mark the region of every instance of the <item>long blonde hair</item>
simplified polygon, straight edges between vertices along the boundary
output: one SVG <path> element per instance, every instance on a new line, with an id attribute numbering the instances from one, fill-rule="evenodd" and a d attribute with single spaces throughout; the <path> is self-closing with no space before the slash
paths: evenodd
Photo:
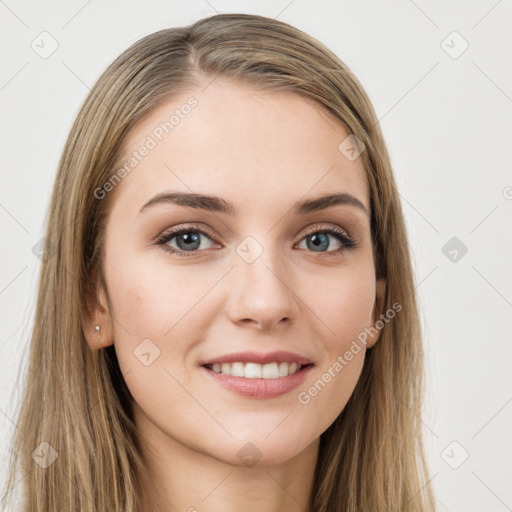
<path id="1" fill-rule="evenodd" d="M 321 436 L 311 507 L 312 512 L 392 512 L 434 511 L 434 498 L 428 482 L 421 427 L 423 357 L 421 332 L 406 230 L 390 160 L 374 109 L 361 84 L 343 62 L 322 44 L 296 28 L 270 18 L 244 14 L 221 14 L 197 21 L 189 26 L 162 30 L 138 40 L 107 68 L 87 97 L 73 125 L 61 158 L 47 218 L 45 257 L 42 265 L 24 394 L 12 448 L 11 469 L 3 498 L 5 506 L 18 476 L 23 476 L 23 512 L 44 512 L 69 510 L 143 512 L 142 483 L 147 483 L 131 410 L 131 397 L 119 369 L 113 347 L 94 351 L 87 346 L 83 330 L 84 299 L 93 292 L 93 271 L 101 277 L 104 229 L 113 194 L 99 201 L 93 193 L 111 178 L 124 138 L 136 122 L 162 102 L 196 84 L 206 84 L 220 75 L 260 89 L 291 91 L 313 101 L 337 118 L 367 148 L 362 154 L 370 195 L 372 235 L 376 276 L 387 279 L 381 310 L 385 311 L 396 301 L 403 309 L 383 327 L 378 343 L 366 353 L 363 370 L 354 392 L 341 414 Z M 34 462 L 33 450 L 49 450 L 44 441 L 59 455 L 56 461 L 45 469 Z"/>

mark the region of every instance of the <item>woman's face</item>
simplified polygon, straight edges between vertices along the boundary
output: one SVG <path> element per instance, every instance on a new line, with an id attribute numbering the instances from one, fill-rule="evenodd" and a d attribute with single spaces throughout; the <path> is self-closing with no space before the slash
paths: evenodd
<path id="1" fill-rule="evenodd" d="M 343 409 L 355 387 L 364 362 L 365 346 L 357 337 L 374 323 L 373 310 L 377 289 L 370 233 L 369 200 L 363 164 L 349 148 L 348 132 L 319 107 L 290 92 L 262 92 L 218 78 L 203 90 L 193 89 L 162 104 L 134 128 L 125 141 L 123 155 L 115 171 L 127 164 L 117 180 L 101 189 L 114 196 L 106 230 L 104 272 L 113 339 L 120 366 L 134 401 L 136 423 L 157 446 L 185 447 L 229 463 L 270 465 L 290 459 L 315 443 Z M 296 207 L 331 194 L 347 194 L 339 202 Z M 105 291 L 99 291 L 106 307 Z M 367 337 L 368 345 L 377 341 Z"/>

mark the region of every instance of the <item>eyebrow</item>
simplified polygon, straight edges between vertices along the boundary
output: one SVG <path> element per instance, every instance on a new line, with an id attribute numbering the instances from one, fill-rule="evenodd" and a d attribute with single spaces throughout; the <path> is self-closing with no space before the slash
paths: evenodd
<path id="1" fill-rule="evenodd" d="M 165 192 L 155 196 L 145 203 L 140 210 L 141 213 L 151 207 L 162 204 L 172 204 L 208 211 L 223 213 L 232 216 L 236 216 L 239 211 L 233 204 L 219 197 L 196 193 L 182 192 Z M 361 201 L 349 193 L 336 193 L 299 201 L 294 204 L 291 211 L 293 215 L 303 215 L 309 213 L 323 210 L 338 205 L 345 205 L 354 207 L 362 211 L 369 217 L 367 209 Z"/>

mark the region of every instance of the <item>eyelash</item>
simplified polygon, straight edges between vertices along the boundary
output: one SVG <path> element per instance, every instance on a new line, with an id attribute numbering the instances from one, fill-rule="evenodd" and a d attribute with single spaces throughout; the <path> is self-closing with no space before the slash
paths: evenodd
<path id="1" fill-rule="evenodd" d="M 162 247 L 163 250 L 179 257 L 191 257 L 201 251 L 186 251 L 178 250 L 167 245 L 168 242 L 178 235 L 186 233 L 199 233 L 213 240 L 214 236 L 209 230 L 195 225 L 186 225 L 182 227 L 165 232 L 156 239 L 155 244 Z M 337 250 L 317 253 L 317 254 L 329 257 L 342 257 L 345 250 L 350 250 L 359 246 L 353 239 L 349 237 L 345 231 L 340 228 L 332 227 L 316 227 L 309 230 L 304 234 L 300 241 L 312 234 L 329 234 L 335 237 L 343 246 Z"/>

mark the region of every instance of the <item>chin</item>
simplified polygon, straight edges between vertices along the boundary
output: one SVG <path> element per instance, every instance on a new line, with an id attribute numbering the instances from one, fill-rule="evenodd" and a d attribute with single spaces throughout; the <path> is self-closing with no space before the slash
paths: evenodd
<path id="1" fill-rule="evenodd" d="M 233 440 L 230 444 L 229 452 L 235 454 L 226 461 L 226 450 L 222 451 L 219 455 L 221 459 L 230 464 L 240 466 L 264 468 L 282 464 L 295 458 L 305 449 L 311 444 L 311 440 L 295 440 L 285 435 L 278 436 L 275 432 L 268 437 L 263 436 L 249 435 L 243 440 Z"/>

